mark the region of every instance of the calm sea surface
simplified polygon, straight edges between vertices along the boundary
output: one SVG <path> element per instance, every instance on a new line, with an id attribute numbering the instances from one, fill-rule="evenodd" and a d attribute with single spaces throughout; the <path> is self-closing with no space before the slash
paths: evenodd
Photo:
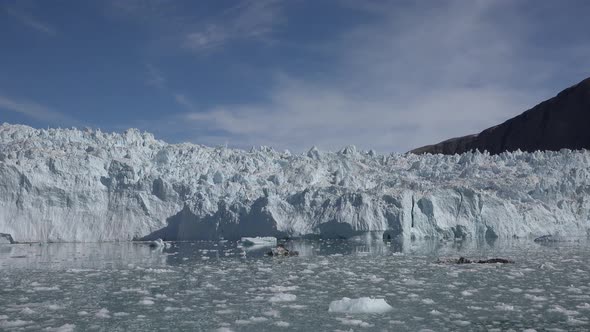
<path id="1" fill-rule="evenodd" d="M 286 242 L 286 247 L 300 251 L 300 257 L 276 258 L 264 256 L 268 248 L 244 250 L 234 242 L 197 242 L 173 243 L 169 249 L 152 249 L 140 243 L 0 245 L 0 330 L 13 331 L 159 331 L 179 330 L 192 331 L 280 331 L 284 330 L 317 331 L 500 331 L 533 329 L 539 331 L 590 331 L 590 243 L 586 240 L 545 244 L 539 244 L 528 240 L 485 242 L 432 242 L 388 243 L 368 238 L 355 240 L 299 240 Z M 344 298 L 381 297 L 394 308 L 391 312 L 360 314 L 327 312 L 330 302 Z M 437 258 L 476 258 L 501 257 L 515 260 L 516 264 L 454 265 L 436 263 Z"/>

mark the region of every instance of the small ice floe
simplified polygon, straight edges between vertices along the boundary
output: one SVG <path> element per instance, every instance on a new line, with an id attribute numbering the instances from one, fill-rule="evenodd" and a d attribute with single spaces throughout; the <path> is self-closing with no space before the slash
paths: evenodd
<path id="1" fill-rule="evenodd" d="M 0 321 L 0 329 L 9 328 L 14 328 L 21 327 L 27 325 L 29 325 L 33 323 L 32 321 L 25 321 L 18 319 L 13 321 L 5 320 Z"/>
<path id="2" fill-rule="evenodd" d="M 329 306 L 329 312 L 356 313 L 386 313 L 394 309 L 383 299 L 376 299 L 368 297 L 364 297 L 356 299 L 352 299 L 345 297 L 340 300 L 336 300 L 331 302 Z"/>
<path id="3" fill-rule="evenodd" d="M 234 331 L 227 327 L 221 327 L 217 329 L 216 332 L 232 332 Z"/>
<path id="4" fill-rule="evenodd" d="M 95 317 L 100 318 L 107 319 L 111 317 L 110 314 L 109 310 L 105 308 L 101 308 L 95 315 Z"/>
<path id="5" fill-rule="evenodd" d="M 139 301 L 139 304 L 144 305 L 153 305 L 154 303 L 153 298 L 147 297 Z"/>
<path id="6" fill-rule="evenodd" d="M 297 296 L 293 294 L 285 293 L 277 293 L 269 299 L 269 302 L 291 302 L 296 300 Z"/>
<path id="7" fill-rule="evenodd" d="M 172 245 L 170 243 L 166 242 L 165 242 L 161 239 L 159 238 L 155 240 L 150 242 L 149 245 L 152 248 L 168 248 Z"/>
<path id="8" fill-rule="evenodd" d="M 335 318 L 339 321 L 344 325 L 358 326 L 361 327 L 370 327 L 375 326 L 361 320 L 356 319 L 340 318 Z"/>
<path id="9" fill-rule="evenodd" d="M 21 309 L 21 314 L 27 315 L 31 315 L 36 313 L 36 312 L 28 307 L 25 307 L 22 311 Z"/>
<path id="10" fill-rule="evenodd" d="M 277 243 L 277 239 L 274 237 L 242 237 L 240 242 L 243 246 L 247 247 L 256 246 L 275 246 Z"/>
<path id="11" fill-rule="evenodd" d="M 500 303 L 493 307 L 497 310 L 500 311 L 514 311 L 514 306 L 512 305 L 507 304 L 503 303 Z"/>
<path id="12" fill-rule="evenodd" d="M 48 328 L 44 329 L 44 331 L 53 332 L 71 332 L 75 330 L 76 325 L 72 324 L 65 324 L 63 325 L 58 327 L 52 328 Z"/>
<path id="13" fill-rule="evenodd" d="M 422 298 L 422 303 L 429 305 L 431 305 L 435 303 L 435 301 L 431 299 L 427 298 L 423 299 Z"/>

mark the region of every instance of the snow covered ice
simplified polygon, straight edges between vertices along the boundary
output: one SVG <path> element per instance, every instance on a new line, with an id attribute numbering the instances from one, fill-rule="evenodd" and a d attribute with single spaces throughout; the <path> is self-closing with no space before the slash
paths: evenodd
<path id="1" fill-rule="evenodd" d="M 364 297 L 356 299 L 352 299 L 345 297 L 340 300 L 336 300 L 331 302 L 329 306 L 329 312 L 352 313 L 385 313 L 394 309 L 383 299 L 376 299 L 368 297 Z"/>
<path id="2" fill-rule="evenodd" d="M 0 128 L 0 233 L 10 234 L 15 241 L 80 242 L 144 239 L 185 240 L 237 239 L 258 236 L 299 236 L 313 234 L 328 238 L 351 237 L 368 231 L 381 232 L 387 238 L 480 238 L 537 237 L 550 234 L 564 237 L 587 236 L 590 226 L 590 152 L 582 151 L 489 154 L 469 153 L 455 156 L 399 154 L 378 155 L 348 147 L 338 152 L 323 152 L 315 148 L 304 154 L 293 154 L 264 147 L 247 151 L 190 144 L 168 144 L 156 139 L 150 134 L 131 129 L 122 134 L 102 132 L 98 130 L 56 129 L 42 130 L 20 125 L 2 124 Z"/>

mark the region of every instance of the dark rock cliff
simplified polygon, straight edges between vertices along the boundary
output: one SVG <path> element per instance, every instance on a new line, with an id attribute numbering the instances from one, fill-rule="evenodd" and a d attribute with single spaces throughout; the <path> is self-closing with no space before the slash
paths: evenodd
<path id="1" fill-rule="evenodd" d="M 410 151 L 417 154 L 430 153 L 453 154 L 466 152 L 472 150 L 487 151 L 493 154 L 509 151 L 521 150 L 530 152 L 538 150 L 559 150 L 563 148 L 574 149 L 590 149 L 590 77 L 581 82 L 564 90 L 554 97 L 499 125 L 487 129 L 478 134 L 450 139 L 439 143 L 418 148 Z"/>

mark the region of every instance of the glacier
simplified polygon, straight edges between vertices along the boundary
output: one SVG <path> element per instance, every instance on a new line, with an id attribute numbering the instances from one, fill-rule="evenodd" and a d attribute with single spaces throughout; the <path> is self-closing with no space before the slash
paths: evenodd
<path id="1" fill-rule="evenodd" d="M 253 148 L 249 151 L 224 147 L 210 147 L 189 143 L 171 144 L 155 139 L 152 134 L 133 129 L 120 133 L 108 133 L 93 129 L 42 129 L 3 123 L 0 127 L 0 233 L 10 234 L 15 241 L 69 242 L 124 241 L 137 239 L 154 240 L 237 240 L 243 237 L 267 236 L 282 237 L 312 236 L 346 238 L 369 232 L 380 232 L 384 238 L 419 239 L 487 239 L 552 235 L 577 237 L 590 235 L 590 153 L 586 150 L 524 153 L 519 151 L 497 155 L 475 152 L 453 155 L 378 154 L 373 151 L 358 151 L 353 145 L 332 153 L 313 148 L 302 154 L 276 151 L 268 147 Z"/>

